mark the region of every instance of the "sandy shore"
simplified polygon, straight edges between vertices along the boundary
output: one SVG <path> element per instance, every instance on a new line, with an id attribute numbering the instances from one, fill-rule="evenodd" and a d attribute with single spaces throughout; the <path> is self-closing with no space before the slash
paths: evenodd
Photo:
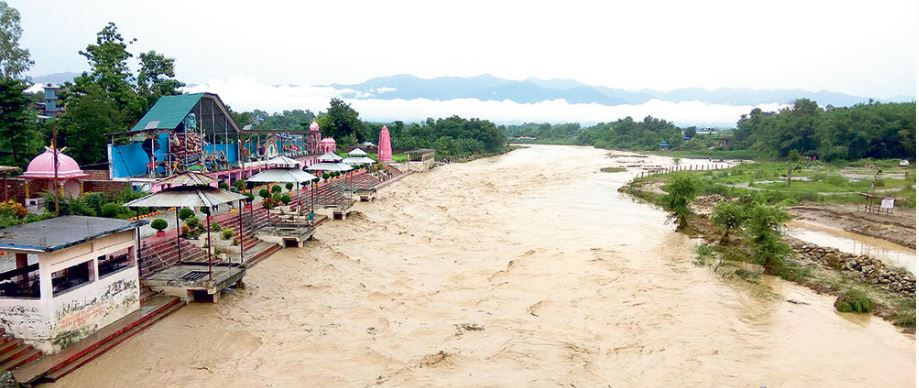
<path id="1" fill-rule="evenodd" d="M 649 205 L 634 202 L 616 191 L 632 173 L 599 173 L 599 169 L 613 164 L 606 151 L 583 147 L 535 146 L 498 157 L 452 165 L 410 176 L 380 193 L 373 204 L 359 204 L 357 217 L 325 224 L 306 248 L 282 250 L 247 273 L 247 288 L 224 297 L 219 305 L 191 304 L 59 382 L 67 387 L 176 386 L 190 387 L 281 386 L 801 386 L 915 386 L 915 340 L 880 319 L 836 314 L 831 299 L 779 280 L 766 279 L 763 285 L 734 284 L 692 264 L 693 241 L 666 226 L 664 213 Z"/>

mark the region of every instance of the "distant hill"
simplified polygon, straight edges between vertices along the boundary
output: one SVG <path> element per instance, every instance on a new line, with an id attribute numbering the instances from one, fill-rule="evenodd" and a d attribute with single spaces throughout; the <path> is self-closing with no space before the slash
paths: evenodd
<path id="1" fill-rule="evenodd" d="M 43 84 L 48 83 L 56 84 L 60 85 L 66 82 L 72 82 L 74 78 L 80 75 L 80 73 L 68 72 L 64 72 L 60 73 L 56 73 L 32 77 L 32 83 L 41 83 Z"/>
<path id="2" fill-rule="evenodd" d="M 410 75 L 398 75 L 374 78 L 357 84 L 333 84 L 329 86 L 341 89 L 350 89 L 354 91 L 349 97 L 356 98 L 399 99 L 412 99 L 421 98 L 435 100 L 470 98 L 482 100 L 509 100 L 520 103 L 531 103 L 549 100 L 561 99 L 571 103 L 594 103 L 604 105 L 639 104 L 654 99 L 677 102 L 696 101 L 715 104 L 738 105 L 749 105 L 773 103 L 788 104 L 799 98 L 808 98 L 822 105 L 849 106 L 859 103 L 868 102 L 869 98 L 822 90 L 815 92 L 797 89 L 770 89 L 722 88 L 711 90 L 696 88 L 687 88 L 668 91 L 642 90 L 629 90 L 590 85 L 571 79 L 552 79 L 546 80 L 531 78 L 522 81 L 502 79 L 487 74 L 473 77 L 442 77 L 426 79 Z"/>

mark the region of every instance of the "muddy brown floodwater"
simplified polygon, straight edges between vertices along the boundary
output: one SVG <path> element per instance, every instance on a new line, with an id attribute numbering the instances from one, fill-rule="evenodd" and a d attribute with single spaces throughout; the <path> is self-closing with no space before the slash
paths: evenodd
<path id="1" fill-rule="evenodd" d="M 392 386 L 897 386 L 915 386 L 915 340 L 877 318 L 835 314 L 833 299 L 770 277 L 759 285 L 731 283 L 692 263 L 694 242 L 665 224 L 665 214 L 652 206 L 635 202 L 615 190 L 635 172 L 601 173 L 598 169 L 615 164 L 603 150 L 565 146 L 535 146 L 498 157 L 442 167 L 426 173 L 413 175 L 383 190 L 373 204 L 359 204 L 357 217 L 324 225 L 306 248 L 283 250 L 247 272 L 247 287 L 221 299 L 221 305 L 191 304 L 60 381 L 67 387 Z"/>

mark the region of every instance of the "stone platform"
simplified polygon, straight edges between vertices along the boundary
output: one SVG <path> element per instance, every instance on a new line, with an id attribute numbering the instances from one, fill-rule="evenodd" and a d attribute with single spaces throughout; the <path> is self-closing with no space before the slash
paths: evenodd
<path id="1" fill-rule="evenodd" d="M 208 276 L 208 263 L 181 263 L 142 278 L 142 283 L 155 291 L 161 292 L 167 295 L 172 295 L 187 301 L 196 300 L 208 300 L 216 304 L 219 300 L 220 292 L 230 286 L 241 285 L 245 274 L 245 268 L 235 264 L 213 264 L 211 277 Z"/>

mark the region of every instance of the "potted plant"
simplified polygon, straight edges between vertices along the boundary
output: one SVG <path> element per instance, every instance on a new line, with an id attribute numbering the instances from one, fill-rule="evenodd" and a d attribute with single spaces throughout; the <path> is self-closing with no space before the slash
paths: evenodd
<path id="1" fill-rule="evenodd" d="M 204 241 L 200 237 L 203 232 L 203 228 L 198 218 L 194 216 L 191 217 L 188 217 L 185 221 L 185 225 L 182 226 L 182 236 L 187 239 L 191 243 L 199 247 L 204 247 Z"/>
<path id="2" fill-rule="evenodd" d="M 252 202 L 254 201 L 254 197 L 251 193 L 247 193 L 245 194 L 247 198 L 245 199 L 244 210 L 247 211 L 251 211 L 252 209 Z"/>
<path id="3" fill-rule="evenodd" d="M 291 210 L 289 205 L 291 201 L 291 198 L 287 193 L 280 195 L 279 200 L 287 209 L 285 210 L 289 211 Z"/>
<path id="4" fill-rule="evenodd" d="M 169 226 L 166 220 L 160 218 L 156 218 L 151 223 L 151 227 L 156 230 L 156 237 L 165 237 L 165 229 Z"/>
<path id="5" fill-rule="evenodd" d="M 234 186 L 237 190 L 241 192 L 247 188 L 247 181 L 243 179 L 240 179 L 234 182 Z"/>
<path id="6" fill-rule="evenodd" d="M 193 210 L 189 208 L 181 208 L 178 215 L 181 220 L 186 222 L 188 218 L 194 216 L 195 214 Z"/>

